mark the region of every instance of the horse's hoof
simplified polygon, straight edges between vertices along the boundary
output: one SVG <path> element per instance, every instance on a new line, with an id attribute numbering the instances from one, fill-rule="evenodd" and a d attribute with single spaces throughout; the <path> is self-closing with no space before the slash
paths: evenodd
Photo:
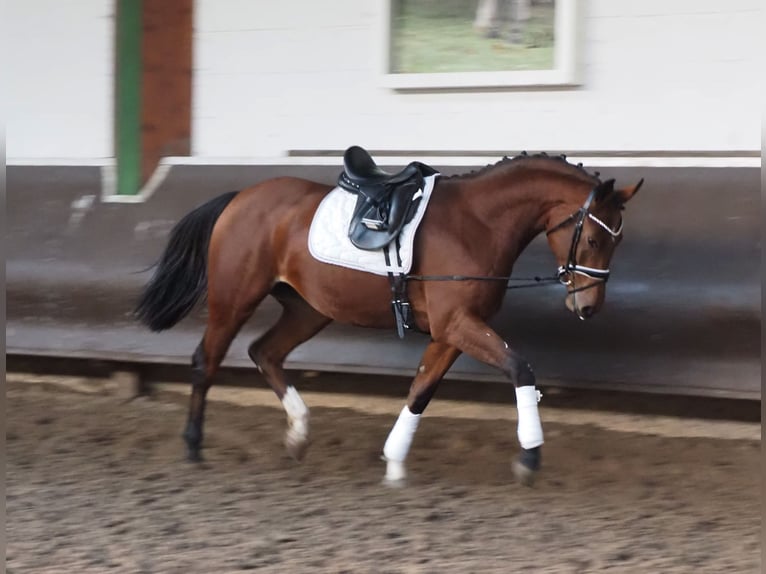
<path id="1" fill-rule="evenodd" d="M 191 449 L 187 451 L 187 461 L 191 463 L 199 463 L 203 462 L 203 458 L 201 454 L 200 450 L 191 450 Z"/>
<path id="2" fill-rule="evenodd" d="M 381 482 L 382 485 L 388 488 L 399 489 L 403 488 L 407 486 L 407 482 L 406 478 L 390 478 L 385 475 Z"/>
<path id="3" fill-rule="evenodd" d="M 385 486 L 393 488 L 401 488 L 406 486 L 407 473 L 403 462 L 387 460 L 384 455 L 381 459 L 385 461 L 387 466 L 385 475 L 382 482 Z"/>
<path id="4" fill-rule="evenodd" d="M 519 461 L 513 461 L 513 471 L 516 478 L 522 485 L 529 487 L 533 486 L 537 473 L 537 471 L 531 469 Z"/>
<path id="5" fill-rule="evenodd" d="M 285 438 L 284 444 L 288 453 L 295 461 L 300 462 L 304 459 L 310 443 L 307 439 L 299 439 L 292 437 L 288 434 Z"/>

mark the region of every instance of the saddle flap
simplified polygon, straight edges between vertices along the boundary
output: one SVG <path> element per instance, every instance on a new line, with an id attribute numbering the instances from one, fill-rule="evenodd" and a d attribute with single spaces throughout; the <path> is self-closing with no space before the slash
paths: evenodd
<path id="1" fill-rule="evenodd" d="M 404 226 L 412 220 L 423 194 L 422 190 L 423 180 L 419 178 L 401 186 L 392 196 L 391 201 L 376 204 L 372 202 L 365 196 L 358 195 L 353 216 L 349 225 L 348 236 L 350 240 L 357 248 L 367 250 L 377 250 L 385 247 L 398 236 Z"/>

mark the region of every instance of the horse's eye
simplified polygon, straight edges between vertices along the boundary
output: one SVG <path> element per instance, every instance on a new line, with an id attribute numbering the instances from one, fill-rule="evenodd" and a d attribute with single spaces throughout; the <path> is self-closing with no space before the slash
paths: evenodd
<path id="1" fill-rule="evenodd" d="M 588 237 L 587 239 L 588 245 L 592 248 L 597 249 L 599 245 L 597 241 L 593 238 L 592 237 Z"/>

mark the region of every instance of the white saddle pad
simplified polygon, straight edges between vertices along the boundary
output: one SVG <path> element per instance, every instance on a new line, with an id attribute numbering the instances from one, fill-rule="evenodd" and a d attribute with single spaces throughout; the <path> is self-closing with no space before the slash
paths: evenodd
<path id="1" fill-rule="evenodd" d="M 429 202 L 436 178 L 439 173 L 425 178 L 423 195 L 413 219 L 404 226 L 399 237 L 401 246 L 400 253 L 402 265 L 397 265 L 395 240 L 388 247 L 392 266 L 386 266 L 383 250 L 368 251 L 359 249 L 353 245 L 348 237 L 348 228 L 356 202 L 356 195 L 336 186 L 321 202 L 313 218 L 308 237 L 308 248 L 313 257 L 322 262 L 386 276 L 389 272 L 408 273 L 412 266 L 414 237 Z"/>

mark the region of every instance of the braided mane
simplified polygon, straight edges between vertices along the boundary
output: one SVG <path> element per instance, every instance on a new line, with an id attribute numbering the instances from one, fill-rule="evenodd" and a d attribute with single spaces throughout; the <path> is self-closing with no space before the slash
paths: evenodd
<path id="1" fill-rule="evenodd" d="M 467 173 L 454 175 L 444 178 L 449 180 L 471 179 L 489 174 L 521 167 L 529 167 L 538 163 L 545 163 L 547 168 L 562 173 L 575 176 L 581 179 L 587 179 L 589 183 L 597 184 L 601 183 L 599 172 L 590 173 L 583 167 L 582 163 L 574 164 L 569 162 L 564 154 L 558 155 L 549 155 L 545 152 L 534 154 L 522 153 L 513 157 L 505 156 L 497 162 Z"/>

